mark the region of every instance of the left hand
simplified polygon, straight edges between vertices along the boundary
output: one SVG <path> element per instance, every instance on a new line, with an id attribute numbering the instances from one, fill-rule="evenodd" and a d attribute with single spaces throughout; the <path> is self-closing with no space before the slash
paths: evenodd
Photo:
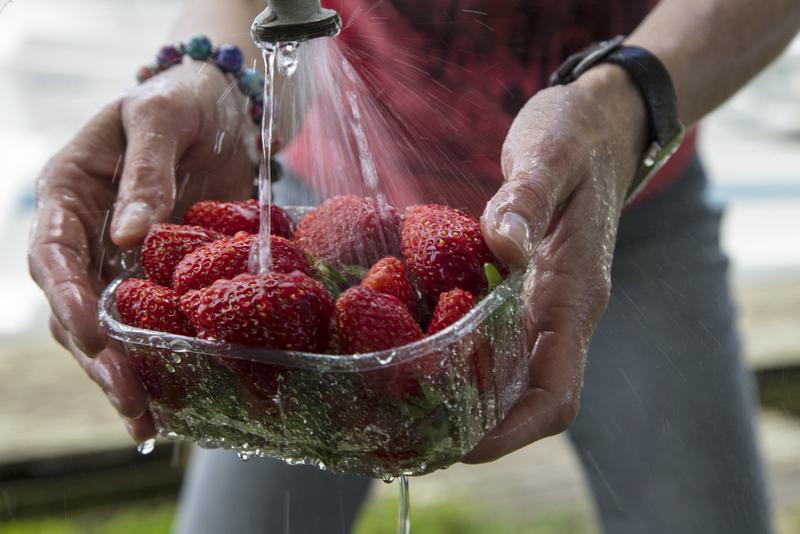
<path id="1" fill-rule="evenodd" d="M 609 301 L 611 268 L 617 228 L 625 196 L 640 161 L 647 137 L 647 122 L 644 104 L 636 88 L 621 68 L 604 64 L 591 70 L 571 85 L 545 89 L 529 100 L 514 121 L 503 146 L 502 165 L 506 182 L 486 207 L 482 221 L 486 242 L 500 259 L 513 266 L 533 265 L 525 284 L 526 328 L 531 348 L 528 387 L 506 418 L 463 459 L 468 463 L 489 462 L 537 440 L 567 430 L 578 413 L 584 366 L 590 339 Z"/>

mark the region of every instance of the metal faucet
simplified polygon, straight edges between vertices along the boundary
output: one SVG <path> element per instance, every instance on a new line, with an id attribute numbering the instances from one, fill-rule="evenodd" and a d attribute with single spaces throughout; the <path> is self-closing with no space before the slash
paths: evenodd
<path id="1" fill-rule="evenodd" d="M 251 30 L 252 37 L 257 44 L 285 42 L 299 42 L 321 37 L 331 37 L 337 35 L 341 30 L 342 23 L 339 14 L 334 10 L 322 8 L 319 0 L 269 0 L 268 6 L 261 14 L 256 17 Z"/>

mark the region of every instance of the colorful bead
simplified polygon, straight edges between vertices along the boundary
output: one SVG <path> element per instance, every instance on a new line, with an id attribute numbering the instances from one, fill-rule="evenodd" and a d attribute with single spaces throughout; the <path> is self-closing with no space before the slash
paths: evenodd
<path id="1" fill-rule="evenodd" d="M 263 100 L 263 97 L 265 85 L 265 78 L 263 74 L 257 70 L 248 70 L 243 71 L 239 79 L 239 87 L 242 92 L 254 100 L 259 101 Z"/>
<path id="2" fill-rule="evenodd" d="M 173 45 L 167 45 L 162 47 L 157 57 L 157 63 L 160 68 L 168 68 L 174 65 L 181 63 L 183 55 L 177 47 Z"/>
<path id="3" fill-rule="evenodd" d="M 137 72 L 136 76 L 138 83 L 142 83 L 151 78 L 156 74 L 156 71 L 152 68 L 148 66 L 142 66 Z"/>
<path id="4" fill-rule="evenodd" d="M 195 35 L 186 42 L 173 45 L 167 45 L 161 48 L 157 57 L 155 65 L 141 67 L 137 72 L 137 80 L 142 83 L 163 71 L 182 62 L 184 54 L 198 61 L 213 61 L 222 72 L 230 74 L 238 80 L 239 87 L 243 94 L 251 99 L 250 113 L 254 121 L 258 126 L 262 122 L 265 79 L 262 73 L 254 69 L 243 69 L 244 56 L 241 49 L 233 45 L 227 44 L 215 49 L 212 43 L 205 35 Z"/>
<path id="5" fill-rule="evenodd" d="M 244 59 L 242 51 L 237 46 L 226 44 L 220 47 L 217 55 L 216 62 L 218 66 L 223 72 L 232 73 L 236 73 L 241 70 Z"/>
<path id="6" fill-rule="evenodd" d="M 209 38 L 203 35 L 197 35 L 192 37 L 186 42 L 185 47 L 186 52 L 193 60 L 204 61 L 211 57 L 213 50 L 213 46 Z"/>

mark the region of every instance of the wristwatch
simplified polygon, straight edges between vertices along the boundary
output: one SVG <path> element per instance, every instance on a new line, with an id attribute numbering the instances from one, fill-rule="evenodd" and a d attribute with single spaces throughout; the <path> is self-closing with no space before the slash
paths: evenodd
<path id="1" fill-rule="evenodd" d="M 674 86 L 666 67 L 655 55 L 640 47 L 623 45 L 627 36 L 621 35 L 609 40 L 595 44 L 569 57 L 552 75 L 549 82 L 550 86 L 570 84 L 592 67 L 600 63 L 610 63 L 622 66 L 637 86 L 644 100 L 648 112 L 650 136 L 650 141 L 633 181 L 626 195 L 625 204 L 629 203 L 642 191 L 657 172 L 678 149 L 684 137 L 685 129 L 678 116 L 677 98 Z"/>

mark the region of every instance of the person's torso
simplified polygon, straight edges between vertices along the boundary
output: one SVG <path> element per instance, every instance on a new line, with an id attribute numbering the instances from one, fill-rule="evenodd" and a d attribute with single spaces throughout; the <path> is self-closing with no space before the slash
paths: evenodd
<path id="1" fill-rule="evenodd" d="M 380 155 L 406 159 L 398 166 L 434 179 L 458 182 L 458 176 L 472 176 L 468 187 L 477 204 L 489 197 L 501 183 L 500 154 L 506 134 L 514 118 L 525 102 L 546 85 L 550 75 L 567 56 L 597 41 L 632 32 L 655 4 L 657 0 L 437 0 L 387 0 L 371 2 L 360 0 L 330 0 L 325 5 L 339 10 L 345 23 L 340 39 L 355 52 L 351 57 L 355 58 L 385 105 L 405 124 L 412 135 L 423 136 L 434 144 L 443 164 L 400 151 L 395 155 Z M 480 192 L 475 194 L 475 183 L 479 184 Z M 458 183 L 449 183 L 447 187 L 456 188 Z"/>

